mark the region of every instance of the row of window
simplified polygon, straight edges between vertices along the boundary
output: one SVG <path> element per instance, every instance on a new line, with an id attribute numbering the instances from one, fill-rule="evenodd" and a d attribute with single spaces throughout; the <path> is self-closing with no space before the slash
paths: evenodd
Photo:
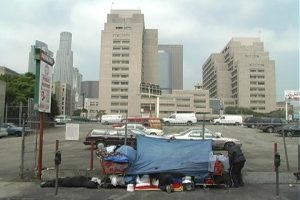
<path id="1" fill-rule="evenodd" d="M 112 53 L 114 54 L 111 56 L 116 57 L 129 57 L 129 54 L 127 53 L 120 54 L 116 53 Z"/>
<path id="2" fill-rule="evenodd" d="M 265 91 L 265 88 L 262 88 L 250 87 L 250 91 Z"/>
<path id="3" fill-rule="evenodd" d="M 129 75 L 127 74 L 112 74 L 112 78 L 128 78 Z"/>
<path id="4" fill-rule="evenodd" d="M 114 45 L 113 50 L 128 50 L 131 48 L 128 46 L 115 46 Z"/>
<path id="5" fill-rule="evenodd" d="M 128 85 L 128 81 L 112 81 L 112 85 Z"/>
<path id="6" fill-rule="evenodd" d="M 263 81 L 250 81 L 250 85 L 265 85 L 265 82 Z"/>
<path id="7" fill-rule="evenodd" d="M 252 100 L 251 99 L 250 104 L 265 104 L 265 100 Z"/>
<path id="8" fill-rule="evenodd" d="M 126 102 L 120 102 L 122 103 L 118 102 L 111 102 L 111 106 L 128 106 L 128 103 Z"/>
<path id="9" fill-rule="evenodd" d="M 125 92 L 128 92 L 128 89 L 124 88 L 113 88 L 112 87 L 111 92 L 123 92 L 121 93 Z"/>
<path id="10" fill-rule="evenodd" d="M 266 77 L 263 75 L 250 75 L 250 79 L 257 79 L 255 78 L 259 79 L 263 79 Z"/>
<path id="11" fill-rule="evenodd" d="M 265 96 L 265 94 L 250 94 L 250 97 L 256 98 L 256 97 L 260 98 L 264 98 Z"/>
<path id="12" fill-rule="evenodd" d="M 118 26 L 114 28 L 121 30 L 119 29 L 131 30 L 132 28 L 133 27 L 126 26 L 122 27 L 124 26 Z"/>
<path id="13" fill-rule="evenodd" d="M 113 44 L 128 44 L 131 42 L 127 39 L 123 40 L 113 40 Z"/>
<path id="14" fill-rule="evenodd" d="M 264 72 L 264 69 L 250 69 L 250 72 Z"/>
<path id="15" fill-rule="evenodd" d="M 127 67 L 112 67 L 112 71 L 127 71 L 130 69 Z"/>
<path id="16" fill-rule="evenodd" d="M 129 64 L 129 60 L 112 60 L 112 64 Z"/>

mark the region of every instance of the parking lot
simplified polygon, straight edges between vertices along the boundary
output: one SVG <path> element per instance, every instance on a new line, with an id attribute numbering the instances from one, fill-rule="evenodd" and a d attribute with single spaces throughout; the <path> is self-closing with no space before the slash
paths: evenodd
<path id="1" fill-rule="evenodd" d="M 222 133 L 224 137 L 229 137 L 238 139 L 243 143 L 242 148 L 245 154 L 247 161 L 243 171 L 256 172 L 269 172 L 274 171 L 273 160 L 273 147 L 274 143 L 278 143 L 278 151 L 281 156 L 281 162 L 280 171 L 287 171 L 287 165 L 284 151 L 283 138 L 274 133 L 273 134 L 265 133 L 259 130 L 238 126 L 226 126 L 206 125 L 206 128 Z M 90 152 L 88 147 L 83 144 L 84 139 L 89 130 L 95 128 L 107 128 L 112 126 L 94 123 L 92 124 L 80 124 L 80 137 L 79 141 L 65 141 L 65 125 L 61 125 L 51 128 L 45 130 L 44 135 L 43 162 L 43 168 L 54 168 L 54 163 L 55 141 L 60 140 L 59 147 L 62 153 L 62 158 L 61 169 L 85 170 L 90 168 Z M 0 180 L 12 180 L 17 178 L 20 170 L 21 153 L 21 137 L 8 137 L 0 139 L 1 152 L 0 153 L 1 164 L 0 173 Z M 298 167 L 298 148 L 299 138 L 295 137 L 291 138 L 286 138 L 287 149 L 290 171 L 297 171 Z M 37 138 L 35 134 L 33 134 L 25 137 L 26 142 L 25 167 L 36 166 L 36 155 L 33 150 L 37 143 Z M 187 129 L 190 126 L 165 126 L 164 129 L 165 134 L 169 134 Z M 98 161 L 95 155 L 94 166 L 94 170 L 100 170 L 99 159 Z M 219 151 L 222 153 L 226 154 L 226 151 Z M 202 123 L 197 125 L 201 127 Z"/>

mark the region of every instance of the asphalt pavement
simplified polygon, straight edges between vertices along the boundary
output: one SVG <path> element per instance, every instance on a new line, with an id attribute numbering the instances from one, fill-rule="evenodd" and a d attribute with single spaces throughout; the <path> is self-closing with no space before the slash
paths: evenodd
<path id="1" fill-rule="evenodd" d="M 241 199 L 246 200 L 270 200 L 274 199 L 289 200 L 296 200 L 300 199 L 300 184 L 291 184 L 293 185 L 283 184 L 279 185 L 279 195 L 276 195 L 276 184 L 255 184 L 245 185 L 244 187 L 227 189 L 223 188 L 197 188 L 193 191 L 188 191 L 168 193 L 161 191 L 140 191 L 128 192 L 125 188 L 103 189 L 72 188 L 60 187 L 56 196 L 55 193 L 55 188 L 41 188 L 38 182 L 8 182 L 0 181 L 0 199 L 11 200 L 51 200 L 55 199 L 60 200 L 64 200 L 68 199 L 73 200 L 96 199 L 115 200 L 133 200 L 137 199 L 150 200 L 156 199 L 157 200 L 173 200 L 190 199 L 229 200 Z"/>

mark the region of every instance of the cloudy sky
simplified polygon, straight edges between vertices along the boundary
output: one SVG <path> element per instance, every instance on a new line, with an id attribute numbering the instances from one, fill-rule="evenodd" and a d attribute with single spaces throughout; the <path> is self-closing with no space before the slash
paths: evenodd
<path id="1" fill-rule="evenodd" d="M 31 46 L 36 40 L 40 40 L 48 44 L 49 49 L 55 53 L 58 49 L 60 32 L 68 31 L 73 34 L 72 48 L 74 55 L 74 67 L 78 67 L 83 76 L 83 80 L 99 80 L 100 46 L 101 30 L 103 30 L 107 15 L 111 9 L 140 9 L 145 16 L 145 25 L 147 29 L 158 29 L 159 44 L 183 44 L 184 50 L 184 89 L 191 89 L 196 82 L 202 83 L 202 65 L 211 53 L 219 53 L 232 37 L 260 37 L 264 44 L 265 50 L 269 52 L 270 58 L 276 61 L 277 100 L 282 100 L 284 90 L 299 90 L 299 0 L 8 0 L 2 0 L 0 4 L 0 66 L 5 66 L 21 73 L 26 72 L 28 67 L 28 56 Z"/>

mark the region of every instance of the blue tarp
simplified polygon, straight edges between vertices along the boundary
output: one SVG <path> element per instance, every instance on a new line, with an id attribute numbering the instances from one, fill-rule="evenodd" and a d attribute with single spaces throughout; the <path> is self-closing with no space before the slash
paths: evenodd
<path id="1" fill-rule="evenodd" d="M 195 176 L 204 176 L 209 174 L 208 167 L 209 161 L 209 157 L 212 151 L 212 140 L 185 140 L 167 139 L 154 137 L 150 137 L 141 135 L 137 135 L 137 154 L 135 162 L 131 165 L 127 171 L 127 174 L 131 175 L 144 174 L 158 173 L 163 172 L 175 172 L 182 173 L 186 175 Z"/>

